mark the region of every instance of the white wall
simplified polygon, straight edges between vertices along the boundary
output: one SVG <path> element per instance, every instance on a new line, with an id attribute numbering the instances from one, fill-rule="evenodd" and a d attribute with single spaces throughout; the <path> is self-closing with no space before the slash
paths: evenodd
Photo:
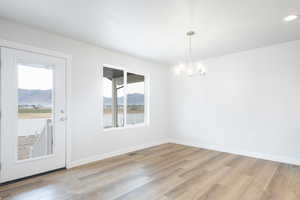
<path id="1" fill-rule="evenodd" d="M 169 133 L 168 137 L 177 142 L 248 155 L 300 164 L 300 125 L 299 121 L 300 103 L 300 41 L 292 42 L 206 60 L 204 63 L 208 73 L 206 77 L 174 77 L 166 67 L 100 48 L 95 46 L 17 24 L 0 19 L 0 38 L 47 49 L 64 52 L 73 56 L 71 77 L 72 81 L 71 112 L 69 118 L 71 123 L 72 137 L 72 161 L 74 165 L 90 161 L 137 146 L 162 142 L 166 139 L 166 133 Z M 130 70 L 139 70 L 150 74 L 150 126 L 109 132 L 103 132 L 101 125 L 101 82 L 99 68 L 102 63 L 125 67 Z"/>
<path id="2" fill-rule="evenodd" d="M 171 93 L 170 100 L 172 105 L 169 109 L 171 118 L 171 137 L 177 142 L 225 151 L 292 163 L 300 164 L 300 40 L 277 45 L 210 59 L 203 61 L 208 73 L 206 77 L 171 77 L 170 87 Z"/>
<path id="3" fill-rule="evenodd" d="M 73 165 L 79 164 L 97 159 L 114 152 L 122 151 L 127 149 L 131 149 L 136 146 L 158 143 L 165 139 L 165 135 L 167 126 L 166 99 L 167 82 L 166 78 L 168 71 L 167 67 L 110 51 L 88 44 L 70 39 L 17 24 L 0 19 L 0 39 L 4 39 L 38 47 L 58 51 L 72 55 L 71 84 L 71 105 L 69 120 L 71 124 L 72 144 L 72 154 L 71 158 Z M 101 126 L 102 118 L 101 113 L 102 103 L 101 92 L 102 88 L 99 67 L 104 63 L 126 68 L 127 70 L 141 71 L 150 75 L 150 126 L 106 132 L 104 132 Z"/>

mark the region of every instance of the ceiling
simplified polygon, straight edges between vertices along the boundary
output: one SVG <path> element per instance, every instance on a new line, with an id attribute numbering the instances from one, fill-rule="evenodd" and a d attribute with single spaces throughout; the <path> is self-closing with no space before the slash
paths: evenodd
<path id="1" fill-rule="evenodd" d="M 154 61 L 167 64 L 175 64 L 183 60 L 186 54 L 187 43 L 185 32 L 192 28 L 197 33 L 193 40 L 193 53 L 195 58 L 203 59 L 287 41 L 300 39 L 300 20 L 287 23 L 282 20 L 287 15 L 300 13 L 300 0 L 295 0 L 0 0 L 0 16 L 9 19 L 25 24 L 41 28 L 48 31 L 58 33 L 76 39 L 95 44 L 99 46 Z"/>

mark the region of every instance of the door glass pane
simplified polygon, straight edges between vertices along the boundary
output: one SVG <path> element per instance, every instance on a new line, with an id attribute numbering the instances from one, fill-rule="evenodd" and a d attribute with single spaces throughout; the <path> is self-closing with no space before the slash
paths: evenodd
<path id="1" fill-rule="evenodd" d="M 104 128 L 124 127 L 124 73 L 122 70 L 112 69 L 113 68 L 104 67 L 103 70 L 103 122 Z"/>
<path id="2" fill-rule="evenodd" d="M 25 65 L 19 64 L 17 68 L 18 72 L 18 148 L 18 160 L 23 160 L 53 154 L 53 78 L 53 69 L 50 67 L 39 65 Z"/>
<path id="3" fill-rule="evenodd" d="M 144 76 L 131 73 L 127 73 L 127 89 L 126 87 L 127 93 L 127 123 L 128 125 L 132 125 L 142 123 L 144 123 L 145 117 L 145 108 L 145 98 L 144 100 L 145 92 L 145 80 Z"/>

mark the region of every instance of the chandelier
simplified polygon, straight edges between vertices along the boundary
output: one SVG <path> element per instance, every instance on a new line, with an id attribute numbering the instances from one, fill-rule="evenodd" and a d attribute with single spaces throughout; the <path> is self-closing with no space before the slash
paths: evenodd
<path id="1" fill-rule="evenodd" d="M 192 55 L 192 37 L 196 34 L 195 31 L 191 31 L 193 30 L 186 32 L 186 36 L 188 37 L 188 48 L 187 57 L 185 62 L 180 64 L 177 67 L 176 65 L 175 71 L 176 75 L 184 74 L 188 76 L 197 76 L 195 75 L 204 76 L 206 73 L 206 71 L 204 67 L 201 62 L 194 62 Z"/>

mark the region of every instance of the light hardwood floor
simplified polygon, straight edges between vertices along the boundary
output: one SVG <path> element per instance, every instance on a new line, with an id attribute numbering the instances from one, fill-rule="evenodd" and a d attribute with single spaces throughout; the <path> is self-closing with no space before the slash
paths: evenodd
<path id="1" fill-rule="evenodd" d="M 121 200 L 125 199 L 140 200 L 157 200 L 155 199 L 166 200 L 173 199 L 182 200 L 300 200 L 300 167 L 224 153 L 173 144 L 164 144 L 154 147 L 108 159 L 95 163 L 69 170 L 58 171 L 53 173 L 28 179 L 11 184 L 0 186 L 0 196 L 3 199 L 26 200 L 65 200 L 69 199 L 80 200 L 89 200 L 112 199 Z"/>

